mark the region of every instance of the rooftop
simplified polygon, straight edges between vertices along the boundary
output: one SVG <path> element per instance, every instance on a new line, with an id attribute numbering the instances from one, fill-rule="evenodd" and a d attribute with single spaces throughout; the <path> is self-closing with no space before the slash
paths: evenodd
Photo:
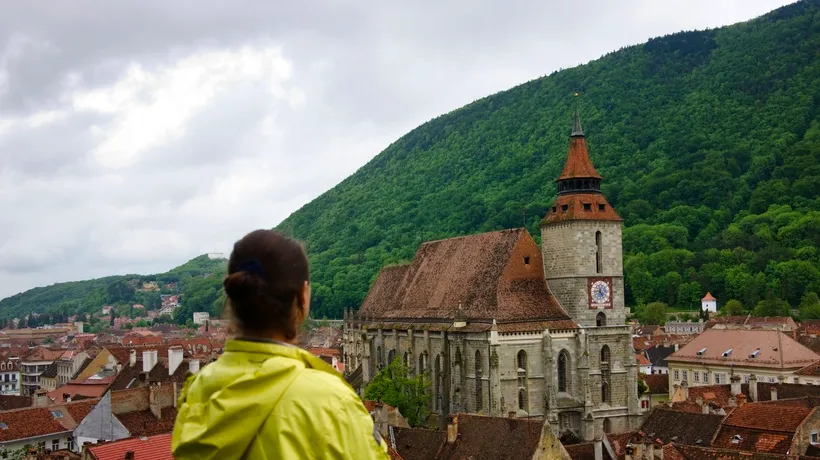
<path id="1" fill-rule="evenodd" d="M 767 330 L 725 329 L 708 329 L 666 359 L 667 361 L 682 362 L 700 362 L 712 364 L 756 367 L 765 368 L 802 368 L 818 360 L 817 354 L 802 345 L 781 331 Z"/>
<path id="2" fill-rule="evenodd" d="M 652 438 L 660 439 L 665 443 L 674 442 L 691 445 L 695 445 L 699 443 L 703 445 L 709 445 L 721 426 L 724 416 L 711 414 L 681 412 L 661 407 L 657 407 L 651 411 L 642 425 L 641 430 Z"/>
<path id="3" fill-rule="evenodd" d="M 171 453 L 171 434 L 162 434 L 149 437 L 136 437 L 89 447 L 88 452 L 91 459 L 96 460 L 122 460 L 127 452 L 134 452 L 134 460 L 148 459 L 153 460 L 173 460 Z"/>

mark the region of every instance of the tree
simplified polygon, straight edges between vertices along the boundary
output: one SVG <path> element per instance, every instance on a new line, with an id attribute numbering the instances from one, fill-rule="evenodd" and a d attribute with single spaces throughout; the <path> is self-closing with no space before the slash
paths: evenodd
<path id="1" fill-rule="evenodd" d="M 423 426 L 427 419 L 430 402 L 429 387 L 429 382 L 425 373 L 410 375 L 407 368 L 397 356 L 389 365 L 377 373 L 365 389 L 364 399 L 381 401 L 397 408 L 407 419 L 410 426 Z"/>
<path id="2" fill-rule="evenodd" d="M 808 292 L 803 295 L 799 309 L 799 315 L 801 320 L 814 319 L 820 319 L 820 299 L 815 292 Z"/>
<path id="3" fill-rule="evenodd" d="M 150 322 L 144 319 L 141 319 L 137 321 L 135 325 L 137 327 L 146 327 L 150 326 Z"/>
<path id="4" fill-rule="evenodd" d="M 742 303 L 735 299 L 731 299 L 726 303 L 721 311 L 721 313 L 728 316 L 732 316 L 743 315 L 745 312 L 745 310 Z"/>
<path id="5" fill-rule="evenodd" d="M 653 302 L 644 307 L 642 324 L 652 324 L 661 325 L 665 324 L 667 318 L 668 304 L 661 302 Z"/>
<path id="6" fill-rule="evenodd" d="M 647 390 L 648 392 L 648 387 L 641 377 L 638 380 L 638 394 L 639 396 L 643 395 Z"/>
<path id="7" fill-rule="evenodd" d="M 757 303 L 752 313 L 754 317 L 779 316 L 783 317 L 791 315 L 791 310 L 788 303 L 781 299 L 774 297 L 770 297 Z"/>

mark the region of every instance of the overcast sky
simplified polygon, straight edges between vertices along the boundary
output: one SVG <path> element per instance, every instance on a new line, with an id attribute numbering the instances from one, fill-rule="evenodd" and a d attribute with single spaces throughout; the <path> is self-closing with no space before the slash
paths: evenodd
<path id="1" fill-rule="evenodd" d="M 616 49 L 675 31 L 715 27 L 753 18 L 790 1 L 774 0 L 580 0 L 372 1 L 368 0 L 256 1 L 28 1 L 0 0 L 0 297 L 55 282 L 126 273 L 162 272 L 205 252 L 229 252 L 232 243 L 250 229 L 273 227 L 295 210 L 348 176 L 404 133 L 427 120 L 479 98 L 559 69 L 581 64 Z"/>

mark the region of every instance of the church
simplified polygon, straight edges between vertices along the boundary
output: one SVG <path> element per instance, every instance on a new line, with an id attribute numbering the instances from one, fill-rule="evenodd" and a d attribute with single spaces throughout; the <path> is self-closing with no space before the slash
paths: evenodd
<path id="1" fill-rule="evenodd" d="M 625 322 L 622 240 L 622 220 L 601 192 L 601 179 L 590 159 L 578 111 L 575 112 L 565 166 L 557 180 L 558 197 L 541 222 L 541 248 L 524 227 L 422 243 L 410 264 L 383 267 L 357 313 L 345 312 L 344 353 L 348 381 L 361 390 L 379 370 L 398 357 L 414 372 L 424 372 L 430 377 L 431 410 L 443 416 L 459 412 L 508 417 L 529 417 L 548 421 L 555 432 L 591 440 L 605 432 L 623 432 L 641 425 L 637 373 L 629 326 Z"/>

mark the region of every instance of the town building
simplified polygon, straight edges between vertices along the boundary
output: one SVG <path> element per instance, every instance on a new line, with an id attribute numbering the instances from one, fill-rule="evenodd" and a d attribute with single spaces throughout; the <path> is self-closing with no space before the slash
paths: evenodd
<path id="1" fill-rule="evenodd" d="M 717 313 L 717 300 L 710 292 L 706 292 L 708 293 L 702 298 L 701 302 L 702 310 L 708 312 Z"/>
<path id="2" fill-rule="evenodd" d="M 688 321 L 685 322 L 681 321 L 668 321 L 665 323 L 664 330 L 667 334 L 701 334 L 705 328 L 705 323 L 701 320 L 696 322 Z"/>
<path id="3" fill-rule="evenodd" d="M 786 332 L 797 331 L 799 327 L 792 317 L 756 317 L 749 315 L 744 316 L 733 316 L 715 317 L 706 322 L 705 329 L 752 329 L 775 330 Z"/>
<path id="4" fill-rule="evenodd" d="M 668 374 L 649 374 L 640 376 L 647 388 L 641 397 L 641 406 L 642 410 L 647 411 L 664 403 L 669 401 L 669 381 Z"/>
<path id="5" fill-rule="evenodd" d="M 0 395 L 20 395 L 20 362 L 19 358 L 8 353 L 0 354 Z"/>
<path id="6" fill-rule="evenodd" d="M 93 408 L 97 400 L 91 399 L 69 403 L 53 405 L 46 407 L 34 407 L 11 410 L 0 412 L 0 458 L 4 458 L 9 453 L 31 445 L 41 450 L 47 449 L 54 450 L 66 449 L 76 451 L 77 446 L 74 440 L 73 431 Z"/>
<path id="7" fill-rule="evenodd" d="M 210 313 L 208 312 L 194 312 L 193 315 L 193 323 L 197 325 L 204 325 L 210 318 Z"/>
<path id="8" fill-rule="evenodd" d="M 62 355 L 63 350 L 53 350 L 43 347 L 38 347 L 31 350 L 20 359 L 21 381 L 21 395 L 26 396 L 33 396 L 40 384 L 39 376 Z"/>
<path id="9" fill-rule="evenodd" d="M 344 359 L 349 381 L 361 389 L 378 371 L 398 357 L 413 371 L 426 372 L 432 377 L 432 408 L 443 422 L 447 414 L 462 412 L 500 416 L 512 415 L 548 421 L 556 433 L 571 433 L 587 441 L 604 432 L 623 431 L 641 425 L 637 388 L 638 369 L 632 350 L 631 327 L 625 323 L 622 241 L 622 220 L 601 192 L 602 179 L 590 161 L 585 136 L 576 111 L 566 163 L 558 180 L 558 198 L 542 221 L 540 249 L 526 229 L 513 229 L 423 243 L 410 264 L 383 268 L 357 314 L 345 313 Z"/>
<path id="10" fill-rule="evenodd" d="M 739 375 L 747 384 L 752 375 L 756 376 L 758 381 L 778 382 L 783 381 L 794 382 L 798 371 L 818 361 L 819 356 L 781 331 L 754 329 L 713 329 L 707 330 L 667 358 L 670 376 L 670 384 L 674 387 L 687 383 L 689 387 L 717 384 L 728 384 L 730 376 Z"/>

